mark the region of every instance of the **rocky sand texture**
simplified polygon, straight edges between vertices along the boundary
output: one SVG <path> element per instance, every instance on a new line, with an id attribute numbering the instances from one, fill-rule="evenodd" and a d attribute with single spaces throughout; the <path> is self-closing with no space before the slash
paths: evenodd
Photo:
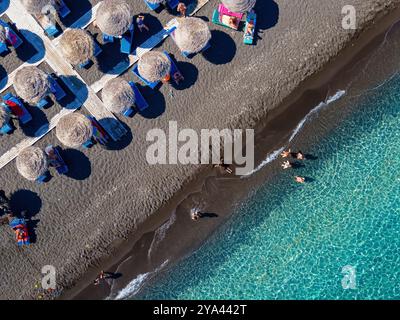
<path id="1" fill-rule="evenodd" d="M 357 12 L 357 30 L 342 29 L 342 7 L 349 2 L 345 0 L 263 0 L 259 0 L 257 4 L 259 37 L 255 46 L 243 46 L 242 41 L 243 34 L 210 24 L 213 36 L 212 47 L 205 53 L 188 60 L 182 57 L 171 39 L 167 39 L 161 47 L 174 55 L 186 79 L 186 85 L 178 90 L 166 85 L 155 91 L 143 88 L 143 93 L 151 106 L 150 111 L 135 115 L 132 119 L 121 118 L 129 130 L 128 136 L 111 150 L 105 150 L 97 146 L 89 150 L 65 150 L 65 160 L 71 165 L 68 176 L 54 176 L 47 184 L 39 185 L 27 181 L 18 175 L 14 161 L 0 171 L 1 188 L 12 195 L 12 206 L 16 212 L 29 208 L 33 223 L 33 245 L 18 249 L 10 229 L 2 226 L 0 234 L 0 299 L 37 298 L 38 292 L 35 285 L 41 277 L 41 268 L 45 265 L 54 265 L 57 270 L 57 283 L 60 289 L 76 285 L 90 266 L 96 265 L 101 258 L 113 254 L 113 248 L 122 243 L 124 239 L 188 183 L 194 180 L 204 167 L 177 165 L 149 166 L 145 158 L 147 146 L 146 133 L 153 128 L 168 130 L 169 121 L 177 121 L 179 128 L 251 128 L 279 106 L 306 79 L 317 72 L 367 28 L 372 27 L 377 18 L 388 13 L 400 4 L 400 0 L 352 0 Z M 213 0 L 196 15 L 211 19 L 212 11 L 218 3 Z M 42 147 L 58 143 L 53 131 L 37 144 Z M 142 1 L 133 1 L 136 14 L 145 11 Z M 122 76 L 133 81 L 130 70 Z"/>

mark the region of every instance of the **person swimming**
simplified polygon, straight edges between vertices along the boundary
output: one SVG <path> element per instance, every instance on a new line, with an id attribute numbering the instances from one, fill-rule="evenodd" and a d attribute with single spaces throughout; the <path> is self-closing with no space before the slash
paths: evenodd
<path id="1" fill-rule="evenodd" d="M 305 184 L 305 178 L 300 176 L 296 176 L 294 177 L 295 181 L 295 182 L 303 184 L 304 182 Z"/>
<path id="2" fill-rule="evenodd" d="M 284 170 L 287 169 L 291 168 L 293 167 L 291 163 L 288 161 L 286 161 L 282 163 L 281 166 Z"/>

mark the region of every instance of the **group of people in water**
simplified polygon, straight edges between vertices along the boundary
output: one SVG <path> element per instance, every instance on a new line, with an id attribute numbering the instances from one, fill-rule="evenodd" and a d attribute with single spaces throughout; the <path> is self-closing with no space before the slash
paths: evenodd
<path id="1" fill-rule="evenodd" d="M 291 149 L 287 149 L 289 150 L 281 152 L 281 157 L 284 158 L 288 158 L 290 157 L 295 160 L 300 161 L 306 160 L 306 157 L 302 151 L 294 152 L 291 151 Z M 299 167 L 298 163 L 296 162 L 292 162 L 288 160 L 285 160 L 281 165 L 281 166 L 284 170 L 292 168 Z M 295 182 L 300 183 L 302 184 L 306 182 L 306 178 L 301 176 L 294 176 L 294 178 Z"/>

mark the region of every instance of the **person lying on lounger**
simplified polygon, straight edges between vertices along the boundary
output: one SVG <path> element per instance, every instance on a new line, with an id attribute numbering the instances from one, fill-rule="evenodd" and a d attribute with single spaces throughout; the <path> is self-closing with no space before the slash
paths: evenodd
<path id="1" fill-rule="evenodd" d="M 252 21 L 248 23 L 246 31 L 246 36 L 252 36 L 254 32 L 254 24 Z"/>
<path id="2" fill-rule="evenodd" d="M 184 77 L 183 76 L 180 72 L 175 72 L 177 73 L 174 73 L 173 77 L 175 82 L 176 82 L 179 86 L 180 82 L 184 81 Z"/>
<path id="3" fill-rule="evenodd" d="M 149 27 L 148 26 L 144 24 L 144 19 L 146 18 L 142 15 L 139 15 L 136 20 L 136 22 L 140 32 L 142 32 L 144 28 L 147 31 L 149 31 Z"/>

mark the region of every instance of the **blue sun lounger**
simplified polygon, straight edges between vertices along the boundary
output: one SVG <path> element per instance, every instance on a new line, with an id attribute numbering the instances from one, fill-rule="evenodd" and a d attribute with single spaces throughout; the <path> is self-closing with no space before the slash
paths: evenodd
<path id="1" fill-rule="evenodd" d="M 7 93 L 7 94 L 3 96 L 3 100 L 5 101 L 0 104 L 7 109 L 10 112 L 18 117 L 22 124 L 25 124 L 32 120 L 32 116 L 31 115 L 20 100 L 16 97 L 11 94 L 12 93 Z"/>
<path id="2" fill-rule="evenodd" d="M 7 123 L 3 125 L 4 126 L 0 128 L 0 134 L 2 135 L 9 134 L 13 129 L 9 123 Z"/>
<path id="3" fill-rule="evenodd" d="M 148 86 L 152 89 L 154 89 L 160 82 L 161 81 L 151 82 L 150 82 L 143 78 L 139 73 L 138 69 L 138 65 L 136 65 L 133 69 L 132 71 L 134 75 L 140 79 L 144 84 Z"/>
<path id="4" fill-rule="evenodd" d="M 106 43 L 110 43 L 114 42 L 114 37 L 110 35 L 108 35 L 104 33 L 103 32 L 102 39 L 103 37 L 103 42 Z"/>
<path id="5" fill-rule="evenodd" d="M 244 44 L 251 45 L 253 44 L 254 40 L 256 24 L 256 14 L 253 12 L 247 14 L 246 22 L 244 32 L 244 41 L 243 39 Z M 252 23 L 254 27 L 250 28 L 249 29 L 249 24 Z"/>
<path id="6" fill-rule="evenodd" d="M 55 147 L 51 145 L 50 145 L 45 148 L 45 152 L 48 157 L 49 162 L 50 166 L 56 167 L 55 168 L 60 175 L 65 174 L 68 172 L 68 167 L 63 159 L 61 155 L 61 151 L 59 147 Z M 49 155 L 51 151 L 53 151 L 55 156 L 55 159 L 50 158 Z"/>
<path id="7" fill-rule="evenodd" d="M 40 108 L 41 109 L 42 109 L 48 105 L 49 103 L 49 101 L 47 97 L 43 98 L 42 100 L 37 103 L 36 107 Z"/>
<path id="8" fill-rule="evenodd" d="M 89 148 L 93 146 L 95 142 L 97 142 L 103 145 L 106 145 L 108 141 L 108 136 L 104 129 L 101 126 L 97 120 L 92 116 L 87 116 L 87 118 L 91 121 L 93 128 L 93 134 L 91 138 L 81 146 L 85 147 L 83 148 Z"/>
<path id="9" fill-rule="evenodd" d="M 153 11 L 160 7 L 160 4 L 158 3 L 153 4 L 145 0 L 144 1 L 149 9 Z"/>
<path id="10" fill-rule="evenodd" d="M 132 24 L 128 32 L 122 36 L 120 49 L 121 53 L 130 54 L 132 50 L 132 47 L 134 35 L 134 24 Z"/>
<path id="11" fill-rule="evenodd" d="M 179 2 L 179 0 L 167 0 L 167 2 L 168 6 L 172 9 L 174 9 L 178 6 Z"/>
<path id="12" fill-rule="evenodd" d="M 50 90 L 54 96 L 57 101 L 59 101 L 65 97 L 66 95 L 66 93 L 59 84 L 56 78 L 55 78 L 51 76 L 50 79 Z"/>
<path id="13" fill-rule="evenodd" d="M 135 95 L 135 104 L 136 108 L 140 111 L 142 111 L 148 108 L 149 106 L 147 102 L 134 82 L 130 81 L 129 83 L 133 90 Z M 130 113 L 128 115 L 124 114 L 124 115 L 129 116 L 133 113 L 133 109 L 130 109 Z"/>
<path id="14" fill-rule="evenodd" d="M 49 36 L 51 37 L 55 37 L 60 31 L 56 25 L 52 25 L 50 26 L 45 29 L 45 33 Z"/>
<path id="15" fill-rule="evenodd" d="M 189 59 L 195 55 L 195 54 L 183 51 L 181 52 L 182 54 L 185 58 L 189 58 Z M 204 52 L 210 48 L 211 46 L 210 42 L 198 53 Z"/>
<path id="16" fill-rule="evenodd" d="M 177 66 L 173 60 L 170 56 L 167 51 L 163 51 L 163 53 L 167 56 L 171 63 L 171 69 L 170 71 L 171 81 L 175 81 L 175 82 L 178 86 L 179 82 L 178 84 L 177 81 L 176 83 L 174 75 L 177 73 L 181 74 L 181 73 Z"/>
<path id="17" fill-rule="evenodd" d="M 49 175 L 49 171 L 46 171 L 44 174 L 36 179 L 36 183 L 41 184 L 42 184 L 48 179 Z"/>
<path id="18" fill-rule="evenodd" d="M 60 17 L 63 18 L 64 18 L 71 13 L 71 11 L 68 7 L 64 2 L 63 0 L 59 0 L 60 6 L 59 4 L 58 10 L 57 10 Z"/>
<path id="19" fill-rule="evenodd" d="M 6 52 L 8 52 L 8 48 L 6 44 L 7 43 L 1 42 L 0 43 L 0 54 L 2 54 Z"/>
<path id="20" fill-rule="evenodd" d="M 96 57 L 102 53 L 102 50 L 99 44 L 95 41 L 94 42 L 94 57 Z M 87 61 L 77 66 L 81 69 L 85 68 L 92 62 L 91 60 L 87 60 Z"/>

